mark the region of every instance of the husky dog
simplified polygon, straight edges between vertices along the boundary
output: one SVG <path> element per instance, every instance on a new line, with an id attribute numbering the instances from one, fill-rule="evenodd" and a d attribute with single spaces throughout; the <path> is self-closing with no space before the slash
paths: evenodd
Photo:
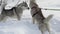
<path id="1" fill-rule="evenodd" d="M 39 8 L 35 1 L 36 0 L 30 0 L 30 4 L 29 5 L 31 9 L 31 13 L 33 22 L 33 24 L 37 24 L 39 28 L 40 29 L 42 34 L 46 34 L 44 33 L 46 30 L 50 33 L 48 34 L 51 34 L 50 25 L 48 22 L 49 22 L 53 15 L 50 15 L 46 18 L 44 17 L 42 13 L 41 8 Z M 38 23 L 35 23 L 35 19 L 37 22 Z"/>
<path id="2" fill-rule="evenodd" d="M 11 17 L 15 17 L 14 16 L 18 18 L 19 21 L 22 15 L 23 11 L 23 10 L 28 9 L 29 9 L 28 4 L 25 2 L 21 3 L 16 7 L 13 7 L 13 8 L 9 10 L 5 10 L 4 8 L 6 4 L 2 4 L 2 11 L 0 17 L 0 21 L 4 20 L 7 16 Z"/>

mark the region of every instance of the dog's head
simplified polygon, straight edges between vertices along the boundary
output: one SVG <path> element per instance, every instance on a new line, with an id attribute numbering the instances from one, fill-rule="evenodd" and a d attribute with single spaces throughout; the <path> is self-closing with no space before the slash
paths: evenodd
<path id="1" fill-rule="evenodd" d="M 17 5 L 23 9 L 29 9 L 28 4 L 27 3 L 23 1 L 24 2 L 19 4 L 21 5 Z"/>
<path id="2" fill-rule="evenodd" d="M 39 6 L 35 3 L 37 2 L 30 1 L 30 5 L 29 3 L 30 8 L 34 7 L 38 7 Z"/>

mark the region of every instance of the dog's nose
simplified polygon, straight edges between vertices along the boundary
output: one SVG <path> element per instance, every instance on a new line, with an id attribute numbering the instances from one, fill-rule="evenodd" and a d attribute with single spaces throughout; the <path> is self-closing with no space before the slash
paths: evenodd
<path id="1" fill-rule="evenodd" d="M 26 8 L 29 9 L 29 8 L 30 7 Z"/>

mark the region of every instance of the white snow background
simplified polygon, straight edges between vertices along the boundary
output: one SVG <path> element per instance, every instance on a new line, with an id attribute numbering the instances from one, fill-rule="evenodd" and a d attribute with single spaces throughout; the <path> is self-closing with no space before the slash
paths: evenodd
<path id="1" fill-rule="evenodd" d="M 8 20 L 6 22 L 0 22 L 0 34 L 41 34 L 36 24 L 32 24 L 32 19 L 31 19 L 30 10 L 26 10 L 23 13 L 21 20 L 19 21 L 13 18 L 8 18 Z M 42 10 L 42 11 L 45 17 L 47 17 L 48 15 L 53 14 L 54 15 L 53 17 L 49 23 L 51 23 L 51 26 L 55 34 L 60 34 L 60 11 L 54 11 L 54 10 Z M 42 7 L 42 8 L 52 8 L 53 9 L 57 8 L 57 9 L 60 9 L 60 0 L 36 0 L 38 5 L 39 5 L 39 7 Z M 8 3 L 11 3 L 11 0 L 8 1 Z M 20 0 L 20 2 L 25 1 L 25 0 Z M 17 0 L 14 0 L 14 1 L 17 1 Z M 30 2 L 26 0 L 27 2 Z M 29 3 L 28 3 L 29 4 Z M 46 33 L 47 33 L 47 32 Z"/>

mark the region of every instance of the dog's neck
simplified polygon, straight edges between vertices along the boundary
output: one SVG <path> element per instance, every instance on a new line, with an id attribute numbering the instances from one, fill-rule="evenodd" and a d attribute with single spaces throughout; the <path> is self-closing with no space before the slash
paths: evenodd
<path id="1" fill-rule="evenodd" d="M 35 2 L 35 0 L 30 0 L 30 2 Z"/>

